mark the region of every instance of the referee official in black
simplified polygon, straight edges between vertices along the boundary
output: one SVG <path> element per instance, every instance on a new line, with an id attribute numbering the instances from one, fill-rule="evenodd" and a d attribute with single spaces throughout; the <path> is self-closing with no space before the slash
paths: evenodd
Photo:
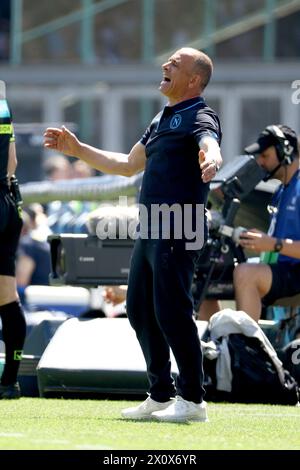
<path id="1" fill-rule="evenodd" d="M 0 385 L 0 399 L 14 399 L 20 397 L 20 389 L 17 379 L 17 375 L 22 355 L 26 332 L 26 325 L 24 315 L 16 289 L 15 264 L 16 252 L 22 227 L 21 206 L 21 200 L 18 190 L 18 186 L 14 175 L 17 164 L 15 142 L 11 114 L 5 95 L 5 83 L 0 80 L 0 315 L 2 323 L 2 338 L 5 344 L 5 362 Z"/>
<path id="2" fill-rule="evenodd" d="M 152 209 L 158 205 L 167 205 L 170 209 L 174 203 L 184 210 L 188 205 L 192 207 L 192 223 L 197 222 L 196 206 L 205 206 L 209 189 L 209 182 L 215 175 L 222 162 L 220 151 L 221 132 L 219 120 L 215 112 L 207 106 L 201 95 L 210 79 L 213 67 L 211 60 L 205 53 L 186 47 L 175 52 L 162 66 L 163 77 L 159 89 L 168 99 L 167 105 L 154 119 L 139 142 L 135 144 L 128 155 L 96 149 L 81 142 L 66 128 L 48 128 L 45 133 L 45 147 L 80 158 L 95 168 L 105 173 L 130 176 L 145 169 L 140 197 L 140 212 L 147 213 L 147 220 L 140 218 L 142 236 L 136 240 L 130 267 L 127 298 L 127 312 L 129 320 L 136 333 L 146 361 L 149 384 L 149 397 L 139 406 L 123 410 L 122 416 L 127 419 L 153 419 L 176 422 L 197 421 L 207 421 L 206 404 L 204 400 L 202 357 L 199 335 L 193 316 L 193 305 L 191 288 L 194 271 L 201 249 L 188 249 L 185 236 L 177 237 L 175 223 L 171 228 L 167 239 L 161 227 L 153 227 Z M 174 355 L 179 371 L 176 386 L 171 375 L 170 348 Z M 203 239 L 207 238 L 207 231 L 204 210 L 200 221 L 204 232 Z M 147 234 L 143 233 L 143 224 L 152 226 Z"/>

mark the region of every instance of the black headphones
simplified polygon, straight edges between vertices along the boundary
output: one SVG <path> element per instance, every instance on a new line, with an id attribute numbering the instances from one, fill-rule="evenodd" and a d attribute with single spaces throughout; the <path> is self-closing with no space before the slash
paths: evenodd
<path id="1" fill-rule="evenodd" d="M 293 162 L 294 156 L 294 150 L 288 139 L 286 137 L 281 129 L 276 125 L 271 125 L 266 127 L 265 131 L 266 135 L 268 134 L 275 138 L 278 143 L 275 146 L 276 151 L 279 162 L 284 165 L 289 165 Z"/>

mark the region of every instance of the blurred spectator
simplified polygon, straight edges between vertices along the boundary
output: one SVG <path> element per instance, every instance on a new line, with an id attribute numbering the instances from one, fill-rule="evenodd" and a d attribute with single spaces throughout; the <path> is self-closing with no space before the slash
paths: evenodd
<path id="1" fill-rule="evenodd" d="M 69 227 L 69 231 L 73 233 L 87 233 L 87 229 L 86 225 L 90 212 L 97 208 L 98 206 L 97 202 L 85 201 L 71 201 L 69 204 L 74 214 L 74 217 Z M 89 166 L 86 162 L 76 159 L 72 164 L 72 174 L 74 179 L 83 178 L 81 179 L 90 178 L 95 176 L 95 170 Z"/>
<path id="2" fill-rule="evenodd" d="M 66 179 L 70 179 L 72 176 L 72 166 L 70 162 L 67 158 L 62 155 L 54 155 L 46 160 L 43 167 L 48 180 L 54 181 Z"/>
<path id="3" fill-rule="evenodd" d="M 64 228 L 66 224 L 73 220 L 74 216 L 73 210 L 68 202 L 54 201 L 47 205 L 46 211 L 47 213 L 49 226 L 54 233 L 66 232 Z M 73 175 L 72 165 L 69 160 L 69 159 L 61 155 L 54 155 L 46 160 L 43 167 L 48 180 L 55 181 L 71 179 Z"/>
<path id="4" fill-rule="evenodd" d="M 51 232 L 47 224 L 47 218 L 41 205 L 36 203 L 24 209 L 23 214 L 23 228 L 19 245 L 16 269 L 16 275 L 18 290 L 21 299 L 24 303 L 24 290 L 29 285 L 48 285 L 48 278 L 50 271 L 50 248 L 47 242 L 47 237 Z"/>
<path id="5" fill-rule="evenodd" d="M 93 202 L 87 202 L 74 200 L 69 202 L 54 201 L 48 204 L 47 207 L 48 222 L 49 226 L 54 233 L 87 233 L 86 222 L 90 212 L 96 208 L 97 204 Z M 44 166 L 44 170 L 48 180 L 55 181 L 79 178 L 88 178 L 94 176 L 95 172 L 91 167 L 84 162 L 76 159 L 72 164 L 68 159 L 61 155 L 56 155 L 46 160 Z"/>
<path id="6" fill-rule="evenodd" d="M 95 170 L 92 168 L 85 162 L 81 160 L 75 160 L 72 165 L 72 174 L 74 178 L 87 178 L 95 176 Z"/>

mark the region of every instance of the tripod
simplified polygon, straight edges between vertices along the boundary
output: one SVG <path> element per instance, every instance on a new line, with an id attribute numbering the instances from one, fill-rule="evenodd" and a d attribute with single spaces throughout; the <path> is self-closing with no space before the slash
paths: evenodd
<path id="1" fill-rule="evenodd" d="M 203 257 L 200 257 L 199 263 L 196 272 L 193 286 L 194 308 L 197 312 L 204 298 L 217 298 L 218 295 L 224 298 L 230 299 L 234 298 L 232 275 L 235 265 L 246 261 L 246 257 L 243 250 L 237 243 L 235 235 L 235 230 L 233 226 L 235 216 L 240 206 L 240 200 L 236 198 L 226 198 L 222 213 L 223 217 L 225 212 L 224 221 L 217 231 L 210 236 L 204 250 Z"/>

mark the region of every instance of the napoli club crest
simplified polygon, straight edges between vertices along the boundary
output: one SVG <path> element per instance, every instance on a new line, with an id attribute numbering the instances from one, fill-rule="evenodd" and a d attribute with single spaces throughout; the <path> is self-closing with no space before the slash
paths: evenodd
<path id="1" fill-rule="evenodd" d="M 180 114 L 175 114 L 172 118 L 170 122 L 170 129 L 175 129 L 179 127 L 181 123 L 182 119 L 182 118 Z"/>

